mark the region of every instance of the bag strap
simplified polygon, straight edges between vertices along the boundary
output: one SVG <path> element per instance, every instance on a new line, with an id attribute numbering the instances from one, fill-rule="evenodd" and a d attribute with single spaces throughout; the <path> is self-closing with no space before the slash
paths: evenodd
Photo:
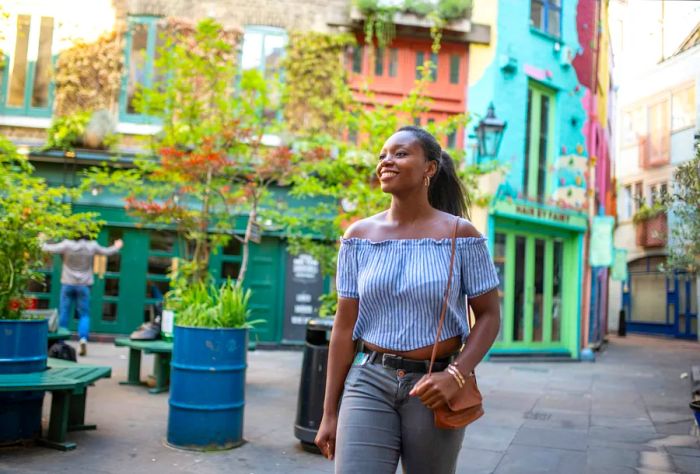
<path id="1" fill-rule="evenodd" d="M 456 239 L 459 221 L 459 217 L 456 216 L 451 242 L 451 254 L 448 280 L 443 299 L 443 302 L 438 327 L 428 370 L 428 376 L 432 373 L 434 362 L 436 357 L 439 340 L 444 322 L 453 274 L 453 268 L 456 246 Z"/>

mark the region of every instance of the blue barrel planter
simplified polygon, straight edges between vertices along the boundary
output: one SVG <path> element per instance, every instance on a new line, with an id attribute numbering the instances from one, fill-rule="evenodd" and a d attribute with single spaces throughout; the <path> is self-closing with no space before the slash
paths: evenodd
<path id="1" fill-rule="evenodd" d="M 171 373 L 167 443 L 176 448 L 204 451 L 230 449 L 243 444 L 243 431 L 245 392 L 245 378 L 248 337 L 248 329 L 216 329 L 175 326 Z"/>
<path id="2" fill-rule="evenodd" d="M 35 372 L 46 370 L 47 364 L 47 348 L 48 322 L 45 318 L 41 320 L 0 320 L 0 374 L 15 374 Z M 24 391 L 20 392 L 0 392 L 0 444 L 9 444 L 37 438 L 41 432 L 41 419 L 44 391 Z"/>

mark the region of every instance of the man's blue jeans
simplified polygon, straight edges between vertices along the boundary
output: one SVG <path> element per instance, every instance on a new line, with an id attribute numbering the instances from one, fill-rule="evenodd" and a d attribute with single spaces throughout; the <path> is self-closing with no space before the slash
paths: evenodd
<path id="1" fill-rule="evenodd" d="M 72 313 L 70 309 L 74 303 L 79 317 L 78 332 L 81 339 L 88 339 L 90 322 L 90 287 L 82 285 L 67 285 L 63 284 L 61 290 L 59 308 L 59 323 L 60 327 L 68 328 L 70 317 Z"/>

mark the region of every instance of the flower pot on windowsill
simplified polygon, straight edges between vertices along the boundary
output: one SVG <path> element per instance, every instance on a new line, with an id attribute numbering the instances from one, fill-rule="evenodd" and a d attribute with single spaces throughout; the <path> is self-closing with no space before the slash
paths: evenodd
<path id="1" fill-rule="evenodd" d="M 23 320 L 19 319 L 0 320 L 0 374 L 16 374 L 36 372 L 46 370 L 47 352 L 48 321 L 44 319 Z M 19 391 L 17 392 L 0 392 L 0 445 L 35 439 L 41 434 L 41 419 L 44 391 Z"/>

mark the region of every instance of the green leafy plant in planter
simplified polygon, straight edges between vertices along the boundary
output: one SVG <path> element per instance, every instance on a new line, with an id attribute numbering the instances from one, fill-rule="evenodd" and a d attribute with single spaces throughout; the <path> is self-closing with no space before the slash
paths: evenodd
<path id="1" fill-rule="evenodd" d="M 661 202 L 654 202 L 651 206 L 645 203 L 641 204 L 637 212 L 634 214 L 632 219 L 635 224 L 639 224 L 652 219 L 665 212 L 667 209 L 666 205 Z"/>
<path id="2" fill-rule="evenodd" d="M 178 325 L 192 327 L 217 328 L 252 328 L 264 320 L 249 320 L 250 315 L 249 302 L 251 294 L 251 290 L 245 290 L 233 281 L 229 279 L 218 287 L 212 283 L 199 282 L 188 284 L 184 280 L 167 294 L 167 305 L 176 312 Z"/>

